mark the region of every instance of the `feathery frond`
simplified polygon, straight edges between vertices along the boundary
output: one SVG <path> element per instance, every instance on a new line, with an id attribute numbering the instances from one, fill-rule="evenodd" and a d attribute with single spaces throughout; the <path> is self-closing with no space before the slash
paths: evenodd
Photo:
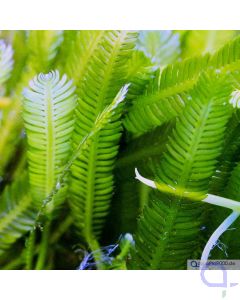
<path id="1" fill-rule="evenodd" d="M 240 63 L 239 47 L 240 41 L 239 37 L 228 43 L 219 50 L 212 56 L 206 55 L 202 57 L 191 58 L 175 64 L 168 66 L 161 71 L 158 78 L 153 82 L 153 86 L 149 88 L 145 91 L 144 95 L 135 100 L 133 105 L 129 110 L 129 112 L 124 122 L 126 129 L 134 133 L 143 133 L 170 120 L 180 114 L 185 106 L 189 99 L 189 91 L 196 83 L 202 71 L 209 69 L 213 69 L 217 72 L 224 72 L 238 70 Z"/>
<path id="2" fill-rule="evenodd" d="M 7 45 L 4 40 L 0 40 L 0 85 L 1 85 L 7 81 L 13 68 L 13 50 L 11 44 Z"/>
<path id="3" fill-rule="evenodd" d="M 29 53 L 28 49 L 26 46 L 27 39 L 27 35 L 26 31 L 15 31 L 13 37 L 12 46 L 14 50 L 13 58 L 14 62 L 12 73 L 6 85 L 7 94 L 11 96 L 14 92 L 16 85 L 20 82 L 24 72 L 26 71 L 25 68 Z"/>
<path id="4" fill-rule="evenodd" d="M 11 157 L 13 156 L 17 144 L 20 139 L 21 131 L 23 127 L 21 115 L 20 115 L 22 107 L 21 102 L 23 88 L 28 85 L 29 80 L 38 73 L 44 71 L 49 72 L 50 63 L 52 60 L 53 54 L 56 50 L 53 45 L 57 45 L 56 41 L 59 37 L 58 32 L 48 31 L 43 31 L 32 31 L 28 32 L 26 40 L 27 54 L 26 63 L 23 70 L 21 70 L 21 75 L 16 83 L 15 88 L 11 95 L 12 99 L 11 104 L 3 116 L 2 125 L 0 129 L 0 174 L 2 174 Z M 8 149 L 7 153 L 3 150 L 7 148 Z"/>
<path id="5" fill-rule="evenodd" d="M 217 160 L 222 151 L 222 142 L 226 125 L 231 113 L 230 105 L 228 104 L 231 88 L 224 80 L 204 75 L 200 79 L 197 85 L 191 93 L 193 100 L 188 103 L 177 123 L 167 145 L 167 150 L 164 154 L 157 170 L 155 182 L 159 190 L 152 192 L 150 201 L 143 211 L 143 215 L 140 220 L 136 237 L 136 266 L 142 265 L 146 268 L 154 269 L 183 268 L 186 261 L 199 246 L 197 236 L 204 219 L 204 204 L 198 200 L 203 199 L 208 189 L 209 180 L 215 169 Z"/>
<path id="6" fill-rule="evenodd" d="M 129 110 L 129 112 L 124 122 L 126 129 L 134 133 L 143 133 L 153 128 L 171 120 L 182 112 L 183 109 L 190 98 L 188 91 L 191 89 L 198 79 L 200 72 L 208 65 L 209 56 L 194 58 L 168 66 L 162 70 L 152 83 L 147 89 L 144 94 L 135 99 L 133 106 Z"/>
<path id="7" fill-rule="evenodd" d="M 184 57 L 188 57 L 194 55 L 200 55 L 206 53 L 212 53 L 217 50 L 236 36 L 236 31 L 232 30 L 192 30 L 187 32 L 187 34 L 183 48 L 182 55 Z"/>
<path id="8" fill-rule="evenodd" d="M 127 96 L 128 101 L 127 102 L 127 107 L 129 107 L 134 100 L 135 102 L 135 98 L 142 94 L 145 89 L 154 77 L 155 73 L 153 69 L 153 65 L 150 60 L 150 59 L 145 56 L 141 51 L 134 50 L 133 49 L 131 58 L 128 60 L 127 69 L 127 81 L 131 84 Z"/>
<path id="9" fill-rule="evenodd" d="M 112 117 L 110 122 L 95 137 L 90 146 L 83 155 L 76 160 L 72 167 L 72 171 L 70 191 L 71 192 L 70 201 L 73 216 L 80 233 L 81 238 L 91 245 L 93 237 L 99 237 L 108 211 L 113 190 L 113 175 L 112 173 L 116 156 L 119 148 L 118 144 L 121 134 L 121 108 Z M 104 36 L 104 40 L 100 45 L 89 63 L 83 86 L 79 91 L 80 98 L 77 107 L 76 116 L 77 120 L 73 137 L 74 147 L 94 128 L 94 123 L 105 107 L 111 103 L 120 88 L 126 81 L 127 70 L 126 66 L 131 54 L 136 36 L 135 32 L 117 31 L 109 31 Z"/>
<path id="10" fill-rule="evenodd" d="M 72 81 L 68 81 L 65 74 L 61 79 L 58 71 L 54 71 L 47 74 L 41 74 L 35 77 L 30 83 L 30 88 L 24 90 L 24 109 L 23 116 L 27 135 L 28 147 L 29 178 L 32 191 L 38 206 L 41 203 L 57 183 L 58 177 L 61 173 L 65 164 L 70 154 L 71 146 L 71 137 L 74 127 L 73 111 L 75 107 L 74 87 L 72 85 Z"/>
<path id="11" fill-rule="evenodd" d="M 103 38 L 105 31 L 99 31 L 85 30 L 83 31 L 68 31 L 64 32 L 63 37 L 63 42 L 61 46 L 57 64 L 56 63 L 57 68 L 58 68 L 67 74 L 69 78 L 72 78 L 75 85 L 79 86 L 84 79 L 86 70 L 91 59 Z"/>
<path id="12" fill-rule="evenodd" d="M 139 38 L 137 44 L 137 49 L 143 52 L 146 56 L 150 58 L 153 64 L 157 67 L 162 67 L 176 61 L 180 54 L 180 42 L 178 33 L 174 33 L 170 30 L 162 30 L 160 31 L 140 31 Z"/>
<path id="13" fill-rule="evenodd" d="M 29 63 L 28 68 L 33 71 L 37 73 L 42 72 L 49 72 L 50 70 L 51 63 L 54 59 L 57 54 L 58 48 L 62 40 L 61 36 L 61 32 L 57 31 L 43 30 L 38 30 L 36 31 L 30 31 L 28 35 L 28 47 L 30 60 Z"/>
<path id="14" fill-rule="evenodd" d="M 35 221 L 36 213 L 29 190 L 27 178 L 26 173 L 19 180 L 15 182 L 11 185 L 6 187 L 0 199 L 0 256 L 19 238 L 31 230 L 33 226 Z"/>

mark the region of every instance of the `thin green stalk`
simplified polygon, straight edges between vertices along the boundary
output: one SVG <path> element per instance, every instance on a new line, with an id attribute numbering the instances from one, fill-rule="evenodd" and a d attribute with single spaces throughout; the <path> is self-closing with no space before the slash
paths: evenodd
<path id="1" fill-rule="evenodd" d="M 26 270 L 32 270 L 33 266 L 33 262 L 34 252 L 36 236 L 36 231 L 34 230 L 33 229 L 30 233 L 29 237 L 27 241 L 26 250 Z"/>
<path id="2" fill-rule="evenodd" d="M 48 221 L 44 227 L 43 229 L 42 238 L 39 251 L 38 258 L 36 265 L 36 270 L 43 270 L 45 265 L 46 257 L 48 250 L 49 241 L 50 225 L 50 221 Z"/>
<path id="3" fill-rule="evenodd" d="M 95 260 L 97 269 L 101 270 L 105 269 L 104 263 L 102 263 L 102 260 L 103 254 L 101 250 L 100 246 L 97 240 L 93 237 L 92 237 L 88 240 L 88 244 L 93 254 L 94 260 Z"/>

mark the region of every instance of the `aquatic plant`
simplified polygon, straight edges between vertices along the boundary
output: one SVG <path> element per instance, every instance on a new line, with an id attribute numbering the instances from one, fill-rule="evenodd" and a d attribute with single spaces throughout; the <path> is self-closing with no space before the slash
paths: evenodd
<path id="1" fill-rule="evenodd" d="M 240 198 L 240 123 L 239 105 L 240 75 L 240 38 L 237 31 L 123 31 L 119 30 L 95 31 L 24 31 L 2 32 L 0 38 L 0 269 L 187 269 L 187 259 L 201 259 L 204 264 L 209 257 L 214 258 L 239 258 L 240 248 L 239 230 Z M 225 251 L 215 245 L 226 244 Z M 233 223 L 236 229 L 228 230 Z"/>

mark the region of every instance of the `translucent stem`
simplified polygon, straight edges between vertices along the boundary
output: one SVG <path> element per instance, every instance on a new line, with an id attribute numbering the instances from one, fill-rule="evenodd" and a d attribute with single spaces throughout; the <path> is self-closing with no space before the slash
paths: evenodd
<path id="1" fill-rule="evenodd" d="M 50 221 L 48 221 L 45 226 L 43 230 L 41 243 L 40 246 L 38 258 L 36 266 L 36 270 L 43 270 L 44 268 L 46 258 L 48 249 L 48 241 L 50 230 Z"/>
<path id="2" fill-rule="evenodd" d="M 201 259 L 200 268 L 201 269 L 202 269 L 207 266 L 206 265 L 209 255 L 212 249 L 215 245 L 219 238 L 231 225 L 238 217 L 240 214 L 240 202 L 225 198 L 217 196 L 210 194 L 208 194 L 206 198 L 202 201 L 207 203 L 224 207 L 228 208 L 233 210 L 229 217 L 225 219 L 223 223 L 216 229 L 208 241 L 203 251 Z M 146 185 L 151 187 L 153 188 L 157 188 L 157 187 L 154 181 L 147 179 L 140 175 L 136 167 L 135 169 L 136 179 L 137 179 Z"/>
<path id="3" fill-rule="evenodd" d="M 32 270 L 32 266 L 34 255 L 34 251 L 36 236 L 36 231 L 34 230 L 33 229 L 30 233 L 27 243 L 26 250 L 26 269 L 28 270 Z"/>
<path id="4" fill-rule="evenodd" d="M 201 201 L 208 203 L 224 207 L 231 209 L 234 211 L 239 211 L 240 213 L 240 202 L 218 196 L 212 195 L 213 194 L 208 194 L 208 196 L 203 200 Z"/>
<path id="5" fill-rule="evenodd" d="M 135 169 L 135 173 L 136 177 L 135 178 L 141 182 L 148 186 L 156 189 L 157 188 L 155 182 L 144 177 L 140 175 L 140 174 L 137 169 L 136 167 Z"/>
<path id="6" fill-rule="evenodd" d="M 216 205 L 228 208 L 234 211 L 236 211 L 240 212 L 240 202 L 236 201 L 226 198 L 210 194 L 208 194 L 206 198 L 203 200 L 202 201 L 207 203 Z M 135 178 L 143 183 L 148 186 L 156 189 L 157 187 L 154 181 L 151 180 L 144 177 L 138 172 L 137 168 L 135 168 L 135 172 L 136 176 Z"/>
<path id="7" fill-rule="evenodd" d="M 237 212 L 233 211 L 223 222 L 214 232 L 208 241 L 203 251 L 200 264 L 200 269 L 202 269 L 207 266 L 206 265 L 209 255 L 211 251 L 215 245 L 220 236 L 227 230 L 238 217 L 240 214 L 239 212 Z"/>

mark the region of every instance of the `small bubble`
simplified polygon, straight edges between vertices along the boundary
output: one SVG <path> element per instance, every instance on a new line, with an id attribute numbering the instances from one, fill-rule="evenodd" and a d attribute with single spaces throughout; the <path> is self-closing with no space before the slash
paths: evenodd
<path id="1" fill-rule="evenodd" d="M 60 182 L 57 182 L 56 187 L 57 191 L 58 190 L 62 187 L 61 186 Z"/>
<path id="2" fill-rule="evenodd" d="M 216 69 L 215 72 L 216 74 L 220 74 L 221 72 L 221 70 L 220 69 Z"/>

